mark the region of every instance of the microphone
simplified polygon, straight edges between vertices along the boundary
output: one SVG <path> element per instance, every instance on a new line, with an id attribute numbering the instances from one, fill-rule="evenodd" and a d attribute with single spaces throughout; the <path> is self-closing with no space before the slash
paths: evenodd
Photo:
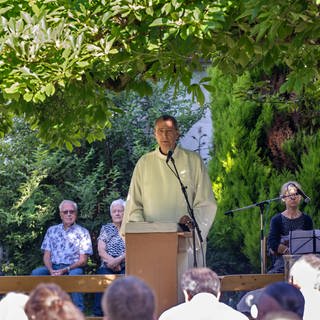
<path id="1" fill-rule="evenodd" d="M 171 150 L 169 150 L 167 155 L 166 162 L 167 164 L 171 158 L 172 160 L 173 151 Z"/>
<path id="2" fill-rule="evenodd" d="M 306 203 L 309 203 L 311 200 L 311 198 L 306 195 L 300 188 L 293 183 L 291 183 L 296 189 L 298 194 L 300 195 L 304 198 L 304 202 Z"/>

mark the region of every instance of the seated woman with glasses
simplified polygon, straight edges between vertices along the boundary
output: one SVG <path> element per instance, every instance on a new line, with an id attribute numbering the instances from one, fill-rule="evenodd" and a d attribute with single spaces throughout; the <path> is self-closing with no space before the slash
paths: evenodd
<path id="1" fill-rule="evenodd" d="M 267 273 L 284 273 L 284 264 L 283 255 L 289 254 L 289 232 L 296 230 L 313 230 L 313 222 L 311 217 L 298 209 L 302 198 L 300 194 L 302 189 L 299 183 L 295 181 L 287 181 L 281 188 L 280 196 L 286 207 L 286 209 L 272 217 L 270 224 L 270 229 L 268 237 L 268 249 L 273 259 L 273 263 L 272 267 Z"/>
<path id="2" fill-rule="evenodd" d="M 122 223 L 124 213 L 125 205 L 125 201 L 121 199 L 117 199 L 112 202 L 110 206 L 110 210 L 111 222 L 106 224 L 102 226 L 98 240 L 98 251 L 101 261 L 101 265 L 97 272 L 99 274 L 125 274 L 125 244 L 124 240 L 119 231 Z M 95 293 L 95 299 L 94 308 L 93 312 L 95 316 L 102 316 L 103 314 L 101 306 L 102 293 Z"/>
<path id="3" fill-rule="evenodd" d="M 84 273 L 83 268 L 87 265 L 88 255 L 92 255 L 92 247 L 91 238 L 88 230 L 80 225 L 76 224 L 76 221 L 78 212 L 77 205 L 74 201 L 68 200 L 63 200 L 59 206 L 60 216 L 62 223 L 49 227 L 46 233 L 43 241 L 41 247 L 44 253 L 43 258 L 44 266 L 36 268 L 32 271 L 31 275 L 80 275 Z M 76 306 L 82 311 L 84 310 L 83 294 L 79 293 L 71 293 L 72 299 Z"/>

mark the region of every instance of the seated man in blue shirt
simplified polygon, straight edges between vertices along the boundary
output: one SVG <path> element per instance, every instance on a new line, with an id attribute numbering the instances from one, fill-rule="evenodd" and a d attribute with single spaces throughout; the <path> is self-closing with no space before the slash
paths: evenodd
<path id="1" fill-rule="evenodd" d="M 79 275 L 83 274 L 83 267 L 87 265 L 88 255 L 93 254 L 92 245 L 89 231 L 76 223 L 77 215 L 77 204 L 70 200 L 63 200 L 59 206 L 60 215 L 62 223 L 57 225 L 51 226 L 47 231 L 44 239 L 40 248 L 44 251 L 43 261 L 45 266 L 37 268 L 32 271 L 32 275 Z M 71 293 L 72 299 L 75 305 L 82 311 L 84 310 L 83 294 L 79 293 Z"/>

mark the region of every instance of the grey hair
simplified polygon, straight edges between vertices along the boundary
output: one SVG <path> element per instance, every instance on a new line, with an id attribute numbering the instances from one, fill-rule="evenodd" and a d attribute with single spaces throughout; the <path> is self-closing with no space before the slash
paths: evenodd
<path id="1" fill-rule="evenodd" d="M 115 200 L 111 203 L 110 208 L 110 213 L 111 215 L 112 207 L 115 205 L 122 205 L 123 207 L 124 208 L 125 208 L 125 204 L 126 202 L 122 199 L 120 198 Z"/>
<path id="2" fill-rule="evenodd" d="M 220 280 L 217 274 L 209 268 L 204 267 L 202 268 L 192 268 L 184 272 L 182 276 L 181 282 L 181 286 L 182 290 L 186 290 L 191 298 L 197 294 L 201 292 L 205 292 L 210 293 L 216 296 L 220 293 Z"/>
<path id="3" fill-rule="evenodd" d="M 285 195 L 286 191 L 288 191 L 289 186 L 291 185 L 302 190 L 301 187 L 301 186 L 298 182 L 294 181 L 289 181 L 285 183 L 284 183 L 281 188 L 280 192 L 280 196 L 281 196 Z"/>
<path id="4" fill-rule="evenodd" d="M 71 200 L 64 200 L 60 203 L 59 207 L 59 211 L 61 211 L 64 204 L 67 203 L 72 204 L 76 212 L 78 211 L 78 208 L 77 203 Z"/>

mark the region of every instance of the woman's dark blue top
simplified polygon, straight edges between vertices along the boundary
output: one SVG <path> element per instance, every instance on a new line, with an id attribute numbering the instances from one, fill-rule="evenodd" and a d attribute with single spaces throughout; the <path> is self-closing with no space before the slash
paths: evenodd
<path id="1" fill-rule="evenodd" d="M 288 236 L 290 231 L 297 230 L 313 230 L 313 223 L 312 218 L 308 215 L 303 213 L 299 218 L 293 219 L 286 218 L 285 216 L 279 213 L 272 217 L 270 224 L 270 229 L 268 237 L 268 248 L 276 252 L 277 252 L 278 247 L 281 242 L 281 237 Z"/>

